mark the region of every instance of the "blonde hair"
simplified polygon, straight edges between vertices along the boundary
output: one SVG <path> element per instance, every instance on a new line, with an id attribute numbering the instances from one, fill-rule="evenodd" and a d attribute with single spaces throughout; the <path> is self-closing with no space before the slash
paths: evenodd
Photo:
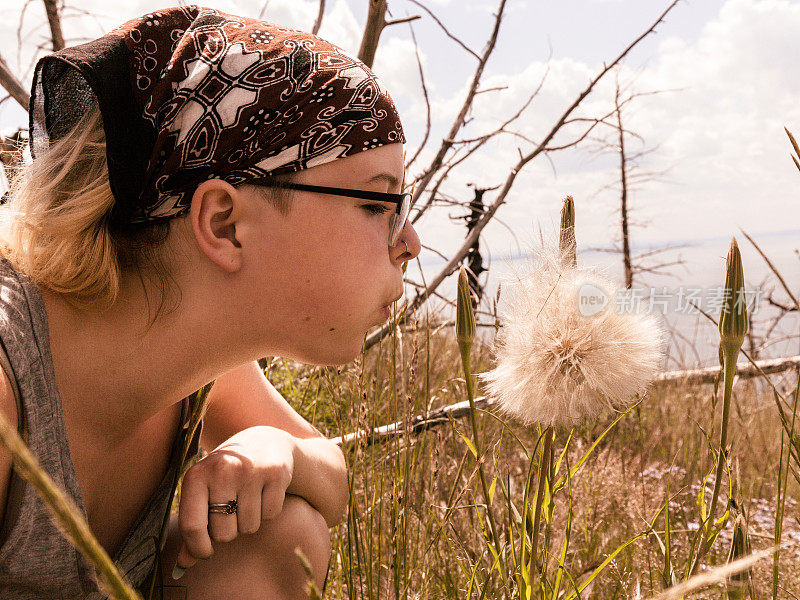
<path id="1" fill-rule="evenodd" d="M 168 289 L 169 272 L 157 250 L 168 236 L 171 222 L 165 221 L 130 232 L 115 231 L 109 224 L 110 213 L 115 201 L 109 185 L 105 137 L 100 112 L 96 104 L 69 133 L 55 141 L 30 164 L 20 167 L 13 176 L 6 206 L 0 209 L 0 252 L 18 270 L 30 277 L 37 285 L 61 294 L 74 306 L 104 310 L 114 304 L 119 293 L 121 276 L 125 269 L 136 269 L 141 279 L 141 267 L 148 264 L 159 282 L 162 295 L 157 315 L 163 305 Z"/>
<path id="2" fill-rule="evenodd" d="M 142 267 L 146 267 L 159 289 L 160 303 L 153 317 L 154 322 L 171 291 L 181 292 L 168 281 L 174 279 L 160 249 L 168 237 L 173 219 L 124 230 L 110 224 L 110 214 L 115 200 L 110 188 L 106 152 L 106 140 L 99 108 L 95 104 L 69 133 L 55 141 L 30 164 L 19 168 L 13 177 L 7 207 L 0 207 L 0 252 L 18 270 L 29 276 L 37 285 L 61 294 L 76 307 L 104 310 L 112 306 L 118 297 L 122 273 L 136 272 L 145 290 Z M 291 190 L 255 186 L 260 197 L 286 215 L 291 209 Z M 279 178 L 289 181 L 292 175 Z"/>

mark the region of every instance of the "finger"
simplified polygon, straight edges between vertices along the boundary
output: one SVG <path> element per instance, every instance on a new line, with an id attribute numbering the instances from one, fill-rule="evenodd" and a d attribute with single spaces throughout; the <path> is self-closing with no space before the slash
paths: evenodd
<path id="1" fill-rule="evenodd" d="M 226 543 L 235 539 L 238 534 L 237 513 L 226 514 L 222 513 L 208 513 L 208 530 L 212 541 Z M 238 500 L 237 493 L 233 486 L 223 486 L 225 487 L 213 486 L 209 493 L 209 502 L 212 504 L 222 504 L 230 502 L 232 500 Z M 208 505 L 205 510 L 208 511 Z"/>
<path id="2" fill-rule="evenodd" d="M 188 550 L 185 544 L 182 543 L 176 560 L 176 564 L 183 569 L 187 569 L 191 567 L 198 562 L 198 559 L 191 555 Z"/>
<path id="3" fill-rule="evenodd" d="M 262 490 L 261 486 L 256 487 L 251 486 L 240 491 L 238 497 L 238 507 L 237 516 L 239 533 L 246 534 L 251 534 L 257 532 L 261 524 L 262 516 L 261 504 L 262 502 Z"/>
<path id="4" fill-rule="evenodd" d="M 280 486 L 268 485 L 264 487 L 261 496 L 261 519 L 266 520 L 275 518 L 281 513 L 285 496 L 285 490 L 280 488 Z"/>
<path id="5" fill-rule="evenodd" d="M 187 472 L 182 484 L 178 521 L 182 539 L 188 554 L 184 554 L 184 558 L 190 555 L 195 558 L 209 558 L 213 553 L 213 548 L 208 530 L 208 487 L 204 481 L 190 476 L 190 472 Z M 179 557 L 178 562 L 181 567 L 189 566 L 181 562 Z"/>

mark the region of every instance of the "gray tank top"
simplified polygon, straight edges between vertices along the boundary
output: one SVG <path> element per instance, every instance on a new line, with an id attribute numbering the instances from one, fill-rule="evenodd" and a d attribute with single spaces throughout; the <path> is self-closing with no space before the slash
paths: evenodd
<path id="1" fill-rule="evenodd" d="M 85 516 L 85 507 L 71 458 L 63 417 L 61 399 L 57 389 L 49 342 L 47 316 L 40 291 L 28 277 L 14 269 L 4 257 L 0 256 L 0 364 L 10 380 L 17 403 L 19 431 L 50 476 L 70 495 Z M 0 532 L 0 597 L 4 600 L 99 600 L 106 597 L 99 590 L 91 564 L 64 539 L 50 518 L 50 514 L 34 490 L 12 469 L 5 512 Z M 122 572 L 135 587 L 143 586 L 155 565 L 156 547 L 164 517 L 171 504 L 174 479 L 186 433 L 192 395 L 182 401 L 181 428 L 176 433 L 167 470 L 161 483 L 136 521 L 116 555 L 112 557 Z M 188 456 L 193 457 L 198 450 L 199 429 L 192 441 Z"/>

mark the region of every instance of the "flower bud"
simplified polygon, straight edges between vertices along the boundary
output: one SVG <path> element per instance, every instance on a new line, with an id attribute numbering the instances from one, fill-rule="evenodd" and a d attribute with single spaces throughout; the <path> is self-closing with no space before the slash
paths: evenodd
<path id="1" fill-rule="evenodd" d="M 722 343 L 728 345 L 742 346 L 749 324 L 746 305 L 744 279 L 741 257 L 735 237 L 731 244 L 726 263 L 727 268 L 725 286 L 725 296 L 719 320 L 719 330 Z"/>
<path id="2" fill-rule="evenodd" d="M 575 214 L 574 201 L 572 196 L 567 196 L 564 201 L 561 213 L 561 220 L 559 240 L 559 252 L 561 256 L 563 266 L 572 268 L 577 267 L 575 226 Z"/>
<path id="3" fill-rule="evenodd" d="M 456 325 L 456 334 L 459 344 L 464 344 L 471 345 L 476 335 L 476 327 L 468 278 L 466 269 L 462 266 L 460 269 L 458 280 L 457 302 Z"/>

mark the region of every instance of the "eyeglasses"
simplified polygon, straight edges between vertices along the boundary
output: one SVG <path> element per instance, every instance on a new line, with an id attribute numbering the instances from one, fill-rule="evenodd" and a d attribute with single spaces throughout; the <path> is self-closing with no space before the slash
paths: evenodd
<path id="1" fill-rule="evenodd" d="M 389 239 L 389 247 L 395 246 L 408 218 L 412 196 L 412 193 L 401 193 L 397 194 L 312 185 L 270 180 L 256 180 L 249 183 L 262 186 L 314 192 L 333 195 L 385 202 L 391 202 L 397 204 L 397 209 L 391 220 Z"/>

